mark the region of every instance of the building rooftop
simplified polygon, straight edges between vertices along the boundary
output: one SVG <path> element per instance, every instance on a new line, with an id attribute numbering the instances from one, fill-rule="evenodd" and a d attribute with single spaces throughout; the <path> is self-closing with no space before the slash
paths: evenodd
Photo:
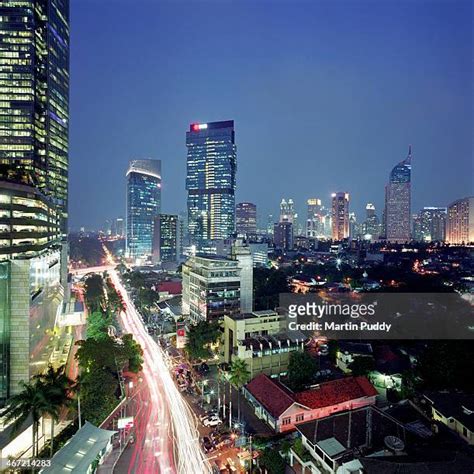
<path id="1" fill-rule="evenodd" d="M 276 380 L 270 378 L 264 374 L 259 374 L 250 382 L 246 385 L 246 389 L 259 401 L 272 416 L 278 417 L 292 404 L 297 403 L 309 409 L 316 409 L 339 404 L 347 401 L 365 397 L 369 397 L 377 395 L 377 391 L 370 383 L 366 377 L 348 377 L 323 383 L 304 391 L 295 393 Z"/>
<path id="2" fill-rule="evenodd" d="M 447 391 L 443 392 L 428 392 L 423 396 L 430 402 L 432 406 L 446 418 L 453 418 L 457 420 L 469 430 L 474 432 L 474 396 L 459 392 L 452 392 Z"/>
<path id="3" fill-rule="evenodd" d="M 226 315 L 230 318 L 234 320 L 244 320 L 248 319 L 259 318 L 267 316 L 280 316 L 275 311 L 271 310 L 261 310 L 259 311 L 254 311 L 250 313 L 239 313 L 231 315 Z"/>

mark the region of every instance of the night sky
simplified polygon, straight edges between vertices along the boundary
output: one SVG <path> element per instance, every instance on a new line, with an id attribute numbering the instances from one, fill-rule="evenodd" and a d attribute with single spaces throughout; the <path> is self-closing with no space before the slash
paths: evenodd
<path id="1" fill-rule="evenodd" d="M 254 201 L 264 221 L 268 213 L 276 214 L 281 197 L 292 198 L 301 213 L 308 197 L 319 197 L 328 205 L 332 191 L 348 191 L 351 196 L 350 210 L 356 212 L 360 221 L 366 202 L 374 202 L 381 216 L 385 183 L 392 167 L 406 156 L 410 142 L 413 147 L 413 212 L 424 206 L 443 205 L 473 193 L 472 1 L 399 0 L 395 1 L 220 1 L 71 0 L 70 227 L 99 228 L 106 219 L 125 215 L 125 172 L 130 158 L 155 158 L 163 160 L 162 211 L 176 213 L 186 209 L 185 175 L 186 169 L 185 133 L 190 123 L 235 119 L 238 165 L 236 201 Z"/>

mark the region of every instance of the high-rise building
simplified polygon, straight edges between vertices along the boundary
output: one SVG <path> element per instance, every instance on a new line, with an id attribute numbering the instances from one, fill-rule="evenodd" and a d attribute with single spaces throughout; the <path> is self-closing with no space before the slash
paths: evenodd
<path id="1" fill-rule="evenodd" d="M 236 233 L 247 237 L 251 236 L 255 236 L 257 233 L 257 208 L 255 204 L 246 202 L 236 204 Z"/>
<path id="2" fill-rule="evenodd" d="M 380 221 L 376 213 L 375 205 L 371 203 L 367 203 L 366 208 L 366 219 L 362 226 L 362 231 L 363 235 L 366 240 L 377 240 L 382 233 Z"/>
<path id="3" fill-rule="evenodd" d="M 144 159 L 131 161 L 126 175 L 127 179 L 126 252 L 128 258 L 144 260 L 152 256 L 153 236 L 155 219 L 160 214 L 161 206 L 161 160 Z"/>
<path id="4" fill-rule="evenodd" d="M 448 206 L 447 219 L 447 225 L 446 240 L 448 243 L 455 244 L 470 243 L 474 242 L 474 197 L 466 197 L 455 201 Z"/>
<path id="5" fill-rule="evenodd" d="M 289 222 L 293 224 L 294 223 L 295 215 L 294 203 L 292 199 L 288 199 L 288 201 L 287 201 L 283 198 L 280 204 L 280 215 L 279 222 Z"/>
<path id="6" fill-rule="evenodd" d="M 273 214 L 269 214 L 267 218 L 267 222 L 266 231 L 267 235 L 272 236 L 274 231 L 274 221 Z"/>
<path id="7" fill-rule="evenodd" d="M 124 232 L 124 221 L 123 217 L 117 217 L 115 221 L 115 227 L 116 235 L 120 237 L 122 237 L 125 235 Z"/>
<path id="8" fill-rule="evenodd" d="M 0 133 L 0 178 L 10 176 L 25 184 L 31 184 L 45 195 L 50 196 L 60 211 L 63 237 L 67 234 L 68 182 L 69 77 L 69 0 L 64 0 L 0 1 L 0 72 Z"/>
<path id="9" fill-rule="evenodd" d="M 283 222 L 275 223 L 274 226 L 273 239 L 274 237 L 274 245 L 276 249 L 287 250 L 292 250 L 294 245 L 293 238 L 294 238 L 293 231 L 293 223 L 285 221 Z"/>
<path id="10" fill-rule="evenodd" d="M 199 249 L 207 240 L 226 239 L 235 232 L 235 196 L 237 164 L 234 125 L 234 121 L 210 122 L 209 123 L 191 124 L 189 130 L 186 134 L 187 158 L 187 169 L 186 188 L 188 192 L 187 204 L 188 208 L 188 229 L 191 242 Z"/>
<path id="11" fill-rule="evenodd" d="M 45 344 L 53 337 L 55 320 L 67 296 L 67 247 L 65 240 L 67 233 L 69 92 L 69 0 L 0 1 L 0 404 L 21 390 L 20 381 L 28 381 L 30 377 L 46 368 L 51 355 L 51 344 Z"/>
<path id="12" fill-rule="evenodd" d="M 418 212 L 420 213 L 413 215 L 413 239 L 421 242 L 444 241 L 446 234 L 446 227 L 447 207 L 425 207 Z"/>
<path id="13" fill-rule="evenodd" d="M 312 198 L 307 200 L 307 213 L 306 232 L 306 236 L 312 238 L 321 237 L 323 234 L 323 228 L 321 211 L 322 207 L 321 200 L 316 198 Z"/>
<path id="14" fill-rule="evenodd" d="M 407 158 L 396 165 L 392 170 L 390 174 L 389 181 L 385 188 L 385 211 L 384 215 L 385 223 L 385 237 L 388 242 L 402 243 L 410 240 L 411 218 L 411 162 L 412 156 L 410 145 Z"/>
<path id="15" fill-rule="evenodd" d="M 183 315 L 188 317 L 195 323 L 204 320 L 222 320 L 224 316 L 251 311 L 252 293 L 250 292 L 252 287 L 253 270 L 250 257 L 250 265 L 246 264 L 242 267 L 239 260 L 230 258 L 205 255 L 197 255 L 189 258 L 182 266 L 182 307 Z"/>
<path id="16" fill-rule="evenodd" d="M 160 262 L 163 263 L 176 262 L 178 258 L 178 215 L 161 214 L 155 218 L 154 228 L 153 251 L 153 261 L 156 263 Z"/>
<path id="17" fill-rule="evenodd" d="M 349 225 L 349 194 L 345 192 L 332 193 L 332 240 L 342 240 L 348 238 L 350 230 Z"/>

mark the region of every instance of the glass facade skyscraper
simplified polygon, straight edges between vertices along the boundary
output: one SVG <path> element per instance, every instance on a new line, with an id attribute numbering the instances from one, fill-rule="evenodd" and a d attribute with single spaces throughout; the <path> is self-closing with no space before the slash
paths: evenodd
<path id="1" fill-rule="evenodd" d="M 207 240 L 225 239 L 235 232 L 235 203 L 236 171 L 237 167 L 234 125 L 234 121 L 223 121 L 201 124 L 191 124 L 189 130 L 186 134 L 187 158 L 187 169 L 186 188 L 188 192 L 187 206 L 188 210 L 188 227 L 191 243 L 200 248 Z"/>
<path id="2" fill-rule="evenodd" d="M 61 214 L 61 227 L 64 238 L 67 232 L 69 92 L 69 0 L 12 0 L 0 2 L 0 178 L 13 177 L 25 184 L 31 184 L 53 199 Z"/>
<path id="3" fill-rule="evenodd" d="M 159 216 L 161 208 L 161 160 L 144 159 L 131 161 L 127 172 L 127 216 L 126 249 L 128 257 L 134 259 L 145 259 L 152 256 L 154 226 L 156 218 Z"/>
<path id="4" fill-rule="evenodd" d="M 349 217 L 349 194 L 345 192 L 332 193 L 332 240 L 342 240 L 347 238 L 350 236 Z"/>
<path id="5" fill-rule="evenodd" d="M 241 234 L 247 237 L 251 236 L 255 236 L 257 233 L 257 208 L 255 204 L 246 202 L 236 204 L 236 230 L 238 234 Z"/>
<path id="6" fill-rule="evenodd" d="M 390 242 L 403 243 L 410 240 L 411 234 L 411 148 L 410 145 L 407 158 L 395 166 L 390 173 L 389 181 L 385 189 L 385 214 L 384 212 L 386 240 Z"/>
<path id="7" fill-rule="evenodd" d="M 153 259 L 156 263 L 160 262 L 164 263 L 171 262 L 176 262 L 178 258 L 178 215 L 160 214 L 155 220 L 154 231 L 153 254 Z"/>

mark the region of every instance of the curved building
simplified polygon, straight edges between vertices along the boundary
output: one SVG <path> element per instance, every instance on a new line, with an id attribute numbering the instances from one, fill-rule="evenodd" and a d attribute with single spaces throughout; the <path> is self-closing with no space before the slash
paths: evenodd
<path id="1" fill-rule="evenodd" d="M 403 243 L 410 240 L 411 236 L 411 221 L 410 217 L 411 211 L 411 147 L 410 145 L 407 158 L 396 165 L 391 171 L 388 182 L 385 189 L 385 237 L 388 242 Z"/>
<path id="2" fill-rule="evenodd" d="M 159 215 L 161 210 L 161 160 L 144 159 L 142 160 L 131 160 L 127 173 L 127 196 L 126 249 L 128 258 L 136 259 L 146 259 L 152 256 L 154 226 L 155 220 Z"/>

